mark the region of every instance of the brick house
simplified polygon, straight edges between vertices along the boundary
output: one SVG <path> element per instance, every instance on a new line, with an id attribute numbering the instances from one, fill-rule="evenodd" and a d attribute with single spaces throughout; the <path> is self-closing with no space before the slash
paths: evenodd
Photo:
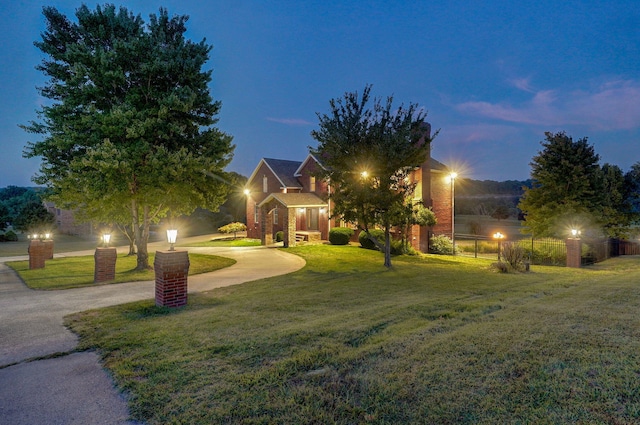
<path id="1" fill-rule="evenodd" d="M 249 178 L 246 185 L 247 201 L 247 237 L 260 239 L 265 246 L 272 243 L 278 230 L 284 232 L 284 246 L 291 246 L 300 241 L 327 240 L 330 228 L 345 224 L 334 218 L 329 219 L 331 212 L 331 200 L 326 196 L 330 188 L 326 181 L 317 181 L 313 174 L 316 169 L 323 165 L 311 153 L 302 161 L 296 161 L 268 158 L 262 158 Z M 446 166 L 431 158 L 430 154 L 426 162 L 412 172 L 410 178 L 416 183 L 415 198 L 424 200 L 425 206 L 431 207 L 439 222 L 431 228 L 413 226 L 411 233 L 412 245 L 417 251 L 428 252 L 430 235 L 451 235 L 452 205 L 451 183 L 447 178 L 450 172 Z"/>
<path id="2" fill-rule="evenodd" d="M 76 221 L 74 211 L 57 208 L 55 204 L 51 202 L 45 202 L 44 204 L 47 210 L 54 215 L 56 226 L 58 233 L 63 234 L 84 236 L 93 235 L 93 228 L 91 223 L 80 223 Z"/>

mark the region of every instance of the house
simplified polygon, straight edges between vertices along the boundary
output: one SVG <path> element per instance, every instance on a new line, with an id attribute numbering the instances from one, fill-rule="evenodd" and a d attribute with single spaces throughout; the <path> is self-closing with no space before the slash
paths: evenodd
<path id="1" fill-rule="evenodd" d="M 277 232 L 282 231 L 284 235 L 284 246 L 291 246 L 301 241 L 328 240 L 329 230 L 341 224 L 339 219 L 331 218 L 331 200 L 326 196 L 330 189 L 326 181 L 317 181 L 313 174 L 315 170 L 323 165 L 311 153 L 302 161 L 262 158 L 248 180 L 245 192 L 247 196 L 247 237 L 259 239 L 266 245 L 273 243 Z M 452 187 L 448 178 L 450 171 L 445 165 L 433 159 L 429 156 L 423 165 L 413 171 L 410 178 L 416 183 L 415 198 L 424 200 L 425 206 L 431 207 L 439 222 L 431 228 L 413 226 L 411 233 L 413 247 L 423 252 L 428 252 L 430 235 L 435 234 L 451 235 L 452 205 Z"/>
<path id="2" fill-rule="evenodd" d="M 84 223 L 76 221 L 75 215 L 74 211 L 58 208 L 57 208 L 55 204 L 51 202 L 45 202 L 44 205 L 47 210 L 54 215 L 56 224 L 57 232 L 63 234 L 84 236 L 93 235 L 93 227 L 91 223 L 85 222 Z"/>

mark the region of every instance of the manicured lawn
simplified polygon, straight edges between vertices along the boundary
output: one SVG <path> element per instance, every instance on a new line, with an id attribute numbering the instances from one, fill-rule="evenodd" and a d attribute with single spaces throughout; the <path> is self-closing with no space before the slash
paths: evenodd
<path id="1" fill-rule="evenodd" d="M 258 239 L 244 238 L 238 238 L 236 239 L 230 238 L 228 239 L 216 239 L 208 241 L 185 244 L 184 246 L 197 247 L 241 247 L 260 246 L 262 242 Z"/>
<path id="2" fill-rule="evenodd" d="M 81 256 L 77 257 L 68 257 L 51 259 L 46 261 L 45 268 L 29 270 L 29 261 L 8 262 L 7 265 L 15 270 L 28 287 L 34 289 L 51 290 L 66 289 L 87 286 L 93 286 L 95 262 L 94 256 Z M 119 255 L 116 262 L 116 273 L 115 280 L 107 283 L 116 283 L 155 280 L 154 270 L 139 271 L 135 270 L 137 260 L 135 256 Z M 189 260 L 190 264 L 189 275 L 193 275 L 217 270 L 235 264 L 235 260 L 211 255 L 189 253 Z M 149 262 L 152 266 L 156 253 L 150 253 Z"/>
<path id="3" fill-rule="evenodd" d="M 358 248 L 322 245 L 287 249 L 306 258 L 307 266 L 296 273 L 190 296 L 188 307 L 172 311 L 155 307 L 151 300 L 68 316 L 65 322 L 81 335 L 80 349 L 98 349 L 120 388 L 129 393 L 132 417 L 153 424 L 236 424 L 331 424 L 475 424 L 640 423 L 640 257 L 619 258 L 589 269 L 535 267 L 529 274 L 500 274 L 490 271 L 488 260 L 447 256 L 395 257 L 393 270 L 385 270 L 379 253 Z"/>

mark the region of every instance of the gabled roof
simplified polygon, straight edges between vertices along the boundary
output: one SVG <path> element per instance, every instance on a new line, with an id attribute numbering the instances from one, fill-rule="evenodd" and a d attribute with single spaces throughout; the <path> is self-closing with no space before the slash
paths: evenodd
<path id="1" fill-rule="evenodd" d="M 320 166 L 320 167 L 325 168 L 317 159 L 316 157 L 311 154 L 308 154 L 308 155 L 295 172 L 293 176 L 300 177 L 303 175 L 301 173 L 304 168 L 308 163 L 309 161 L 313 161 Z"/>
<path id="2" fill-rule="evenodd" d="M 300 167 L 301 163 L 300 161 L 295 161 L 267 158 L 263 158 L 255 169 L 251 176 L 249 177 L 248 182 L 252 181 L 263 163 L 268 167 L 278 180 L 280 183 L 282 188 L 300 188 L 302 187 L 294 176 L 296 170 Z"/>
<path id="3" fill-rule="evenodd" d="M 320 198 L 314 193 L 272 193 L 258 205 L 262 206 L 268 203 L 272 200 L 276 200 L 287 208 L 327 207 L 328 204 Z"/>
<path id="4" fill-rule="evenodd" d="M 430 169 L 434 171 L 438 171 L 447 172 L 449 171 L 449 168 L 442 163 L 432 158 L 430 158 Z"/>

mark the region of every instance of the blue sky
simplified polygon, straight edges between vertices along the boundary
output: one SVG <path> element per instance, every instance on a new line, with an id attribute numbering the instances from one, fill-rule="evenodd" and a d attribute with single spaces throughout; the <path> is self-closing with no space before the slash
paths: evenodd
<path id="1" fill-rule="evenodd" d="M 162 5 L 172 14 L 190 15 L 188 36 L 197 42 L 204 38 L 214 46 L 207 67 L 213 69 L 212 96 L 223 103 L 218 128 L 234 136 L 235 156 L 229 169 L 248 176 L 262 157 L 303 160 L 309 146 L 315 144 L 309 133 L 317 126 L 317 112 L 327 112 L 329 100 L 372 83 L 374 96 L 393 95 L 396 103 L 416 103 L 428 111 L 428 121 L 441 132 L 432 144 L 432 156 L 459 169 L 461 175 L 475 179 L 518 180 L 529 178 L 531 158 L 540 150 L 545 131 L 564 131 L 576 138 L 587 136 L 602 160 L 627 170 L 640 159 L 640 2 L 635 1 L 414 1 L 217 1 L 171 0 L 160 2 L 139 0 L 118 3 L 146 19 Z M 39 168 L 39 159 L 22 159 L 22 147 L 33 137 L 16 126 L 34 119 L 41 100 L 35 88 L 46 80 L 34 67 L 42 60 L 33 43 L 45 28 L 41 6 L 51 4 L 70 17 L 81 3 L 68 1 L 22 1 L 2 2 L 0 17 L 5 26 L 0 34 L 0 145 L 3 155 L 0 167 L 0 188 L 9 185 L 27 186 Z M 86 2 L 92 9 L 99 3 Z"/>

